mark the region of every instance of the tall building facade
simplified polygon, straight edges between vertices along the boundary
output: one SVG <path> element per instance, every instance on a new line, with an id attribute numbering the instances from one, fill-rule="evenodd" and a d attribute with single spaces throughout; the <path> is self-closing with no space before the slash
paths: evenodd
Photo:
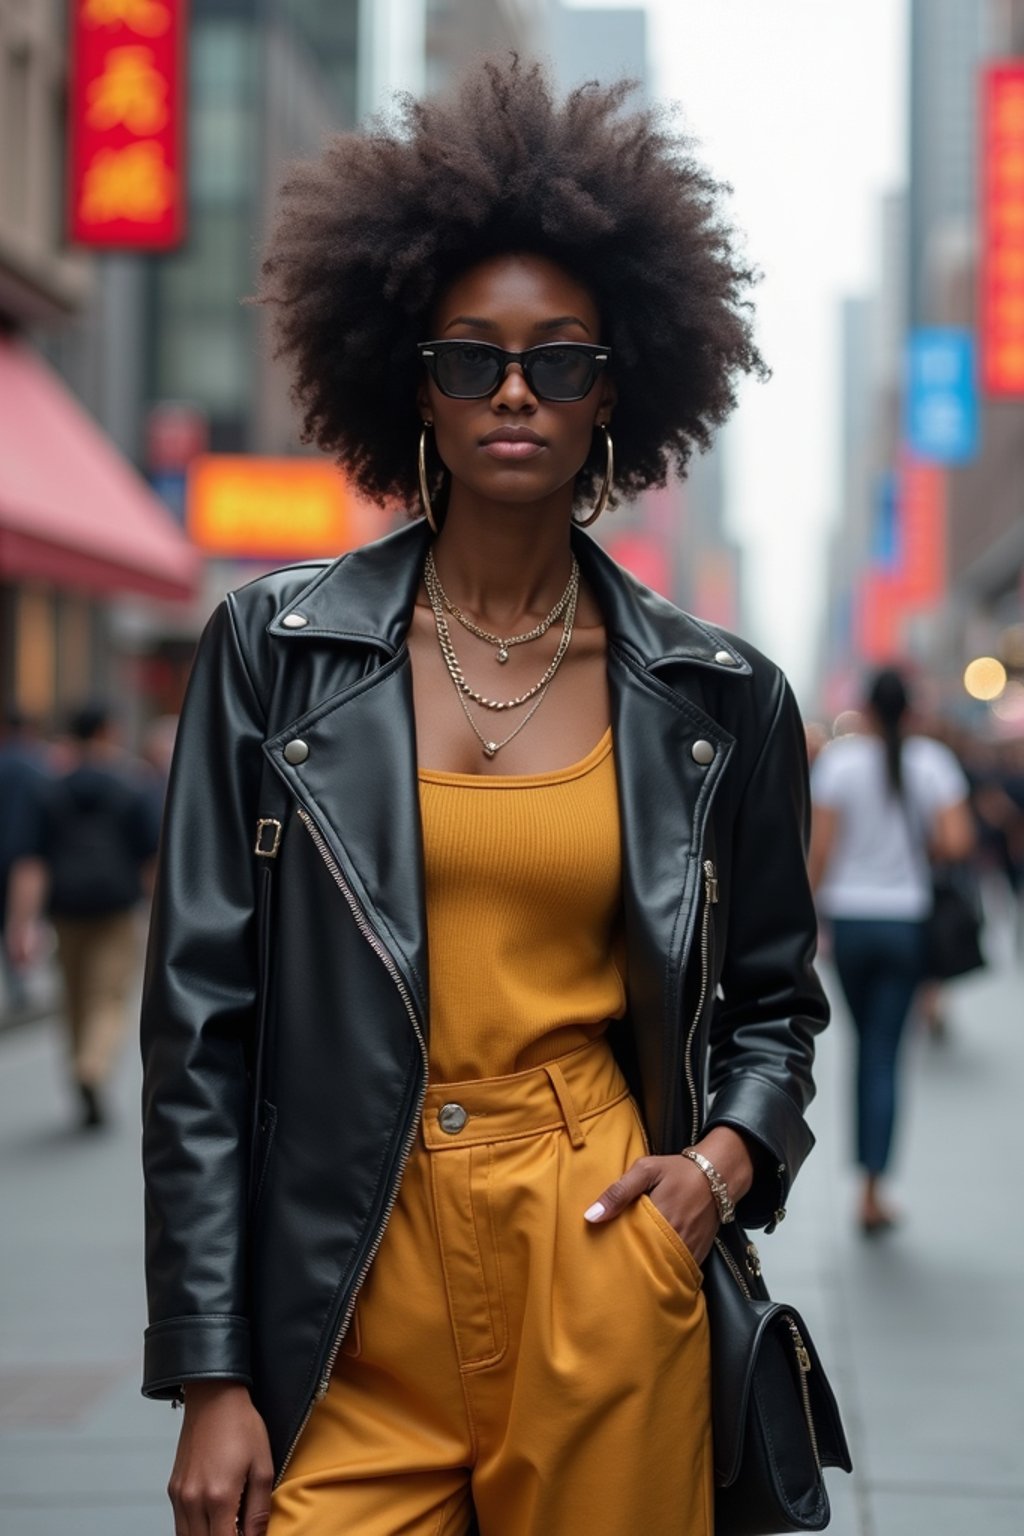
<path id="1" fill-rule="evenodd" d="M 940 263 L 945 252 L 962 251 L 975 221 L 977 190 L 976 124 L 978 112 L 978 80 L 980 67 L 990 48 L 992 24 L 985 0 L 911 0 L 909 140 L 910 145 L 908 288 L 910 322 L 914 325 L 925 325 L 935 305 Z"/>
<path id="2" fill-rule="evenodd" d="M 937 5 L 918 0 L 913 10 L 911 137 L 911 186 L 912 206 L 910 280 L 915 325 L 967 327 L 980 339 L 981 163 L 982 67 L 1000 60 L 1024 60 L 1024 0 L 941 0 Z M 946 470 L 948 605 L 943 624 L 935 632 L 929 660 L 953 682 L 976 650 L 999 652 L 1007 643 L 1005 636 L 1024 621 L 1024 398 L 988 398 L 981 392 L 979 450 L 967 463 Z"/>
<path id="3" fill-rule="evenodd" d="M 962 463 L 920 458 L 909 450 L 904 359 L 913 333 L 930 328 L 965 330 L 980 344 L 982 81 L 984 68 L 1001 61 L 1024 61 L 1024 0 L 913 0 L 911 10 L 908 186 L 905 231 L 887 244 L 879 291 L 863 304 L 877 317 L 870 331 L 872 359 L 863 358 L 863 337 L 847 326 L 844 387 L 845 408 L 843 525 L 837 537 L 829 606 L 834 616 L 851 608 L 851 622 L 828 637 L 828 663 L 833 703 L 865 663 L 899 655 L 929 674 L 949 710 L 969 709 L 960 681 L 965 664 L 978 652 L 1024 656 L 1024 396 L 993 398 L 980 391 L 977 449 Z M 901 564 L 900 538 L 910 540 L 917 515 L 924 516 L 925 542 L 918 552 L 931 569 L 922 595 Z M 911 480 L 924 501 L 902 494 Z"/>

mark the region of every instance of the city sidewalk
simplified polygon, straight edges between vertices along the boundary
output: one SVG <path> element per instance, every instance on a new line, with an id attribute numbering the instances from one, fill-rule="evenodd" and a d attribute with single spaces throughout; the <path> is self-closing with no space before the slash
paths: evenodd
<path id="1" fill-rule="evenodd" d="M 831 1472 L 835 1536 L 1013 1536 L 1024 1529 L 1024 1337 L 1018 1301 L 1024 1242 L 1016 1195 L 1024 1153 L 1024 973 L 1007 959 L 1002 967 L 961 983 L 950 993 L 951 1039 L 940 1047 L 914 1038 L 902 1154 L 896 1190 L 908 1215 L 904 1228 L 887 1239 L 866 1242 L 851 1229 L 854 1184 L 846 1167 L 848 1031 L 840 1013 L 821 1050 L 819 1096 L 811 1116 L 820 1144 L 799 1180 L 786 1223 L 760 1245 L 770 1286 L 803 1311 L 839 1392 L 857 1467 L 853 1478 Z M 0 1229 L 3 1252 L 0 1297 L 0 1531 L 13 1536 L 171 1536 L 171 1518 L 164 1491 L 180 1419 L 167 1405 L 147 1404 L 138 1396 L 139 1344 L 143 1323 L 136 1052 L 128 1051 L 117 1087 L 117 1128 L 89 1139 L 68 1129 L 72 1108 L 63 1091 L 57 1031 L 41 1022 L 0 1036 Z"/>

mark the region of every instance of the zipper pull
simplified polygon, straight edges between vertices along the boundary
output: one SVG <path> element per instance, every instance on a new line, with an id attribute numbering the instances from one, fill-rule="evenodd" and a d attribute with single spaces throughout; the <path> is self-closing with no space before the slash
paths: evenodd
<path id="1" fill-rule="evenodd" d="M 705 885 L 705 900 L 710 905 L 718 904 L 719 899 L 719 884 L 714 863 L 710 860 L 705 860 L 703 866 Z"/>
<path id="2" fill-rule="evenodd" d="M 791 1317 L 786 1318 L 793 1339 L 796 1356 L 800 1371 L 805 1375 L 809 1374 L 812 1368 L 810 1356 L 802 1337 L 795 1323 Z"/>

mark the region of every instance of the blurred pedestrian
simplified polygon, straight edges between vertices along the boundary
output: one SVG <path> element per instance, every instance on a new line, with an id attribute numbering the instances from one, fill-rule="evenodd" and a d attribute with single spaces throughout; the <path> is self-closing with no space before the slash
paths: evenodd
<path id="1" fill-rule="evenodd" d="M 25 967 L 38 955 L 42 917 L 47 913 L 55 929 L 73 1076 L 86 1128 L 99 1127 L 106 1117 L 104 1091 L 126 1030 L 128 1001 L 141 953 L 137 910 L 150 883 L 158 833 L 154 802 L 121 750 L 112 714 L 104 704 L 94 704 L 81 708 L 70 721 L 68 748 L 71 763 L 40 799 L 25 851 L 12 873 L 9 944 L 14 962 Z"/>
<path id="2" fill-rule="evenodd" d="M 186 1406 L 170 1490 L 179 1531 L 230 1531 L 281 1536 L 481 1531 L 482 1536 L 712 1536 L 713 1510 L 709 1336 L 701 1267 L 734 1206 L 756 1227 L 775 1224 L 806 1151 L 813 1043 L 828 1014 L 811 962 L 816 926 L 804 855 L 807 762 L 795 700 L 777 668 L 742 642 L 708 631 L 624 573 L 577 524 L 594 523 L 613 489 L 658 484 L 730 408 L 734 373 L 760 368 L 732 246 L 713 209 L 717 189 L 658 115 L 625 111 L 625 87 L 588 86 L 557 102 L 541 71 L 516 61 L 478 71 L 454 100 L 407 104 L 401 127 L 341 138 L 292 177 L 265 273 L 313 435 L 368 493 L 422 505 L 415 522 L 332 563 L 274 573 L 230 595 L 204 634 L 181 717 L 154 910 L 143 1017 L 150 1322 L 143 1390 Z"/>
<path id="3" fill-rule="evenodd" d="M 9 710 L 4 721 L 3 739 L 0 743 L 0 967 L 3 973 L 4 995 L 0 1005 L 13 1012 L 23 1009 L 27 1001 L 24 972 L 11 962 L 6 939 L 10 876 L 15 863 L 27 852 L 26 841 L 34 824 L 38 804 L 49 776 L 49 766 L 45 747 L 41 741 L 36 723 L 18 710 Z"/>
<path id="4" fill-rule="evenodd" d="M 812 773 L 813 829 L 809 869 L 820 912 L 830 926 L 835 967 L 858 1037 L 856 1084 L 856 1157 L 863 1174 L 858 1219 L 867 1235 L 891 1228 L 896 1216 L 882 1195 L 881 1180 L 889 1165 L 897 1112 L 898 1060 L 905 1022 L 926 970 L 926 922 L 932 905 L 931 860 L 958 861 L 970 854 L 973 840 L 966 779 L 953 753 L 935 740 L 905 733 L 909 704 L 907 685 L 898 670 L 884 669 L 872 678 L 863 712 L 862 731 L 836 739 L 819 757 Z"/>
<path id="5" fill-rule="evenodd" d="M 1014 770 L 1013 744 L 976 740 L 972 744 L 965 766 L 971 787 L 972 805 L 977 828 L 979 861 L 986 875 L 989 904 L 1007 920 L 1006 925 L 1018 940 L 1020 934 L 1019 907 L 1024 880 L 1024 779 Z"/>

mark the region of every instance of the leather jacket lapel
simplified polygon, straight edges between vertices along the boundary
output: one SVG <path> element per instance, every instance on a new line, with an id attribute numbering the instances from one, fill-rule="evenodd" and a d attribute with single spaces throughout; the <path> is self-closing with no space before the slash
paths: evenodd
<path id="1" fill-rule="evenodd" d="M 264 751 L 326 843 L 349 892 L 388 951 L 410 991 L 426 1035 L 429 993 L 422 844 L 420 823 L 410 657 L 404 646 L 396 656 L 339 694 L 294 721 L 264 744 Z"/>
<path id="2" fill-rule="evenodd" d="M 622 828 L 623 894 L 631 1022 L 648 1126 L 657 1145 L 673 1145 L 679 1136 L 673 1086 L 681 1081 L 683 1037 L 683 977 L 699 905 L 706 822 L 716 787 L 733 749 L 733 738 L 702 710 L 639 667 L 614 646 L 609 655 L 613 734 Z M 678 1019 L 680 1028 L 664 1027 Z"/>

